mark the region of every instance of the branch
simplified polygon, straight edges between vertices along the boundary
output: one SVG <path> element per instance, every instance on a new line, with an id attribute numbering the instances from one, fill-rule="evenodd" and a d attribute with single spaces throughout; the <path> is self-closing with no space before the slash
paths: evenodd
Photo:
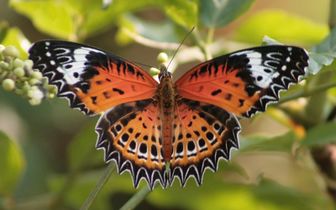
<path id="1" fill-rule="evenodd" d="M 131 198 L 119 209 L 122 210 L 131 210 L 135 208 L 141 201 L 145 199 L 145 198 L 151 191 L 148 186 L 146 186 L 140 190 Z"/>
<path id="2" fill-rule="evenodd" d="M 179 44 L 178 43 L 164 42 L 155 41 L 144 37 L 138 34 L 127 29 L 122 29 L 125 34 L 126 34 L 136 42 L 142 45 L 153 48 L 164 50 L 176 50 L 179 46 Z M 186 48 L 185 44 L 180 47 L 182 48 Z"/>
<path id="3" fill-rule="evenodd" d="M 336 87 L 336 82 L 330 82 L 332 83 L 324 84 L 320 85 L 313 88 L 309 90 L 300 89 L 300 90 L 290 95 L 284 96 L 280 98 L 279 103 L 284 103 L 289 101 L 292 100 L 302 97 L 306 97 L 314 94 L 319 92 L 327 90 L 331 88 Z"/>
<path id="4" fill-rule="evenodd" d="M 97 196 L 100 191 L 101 191 L 111 175 L 115 170 L 116 169 L 114 164 L 112 163 L 110 163 L 105 170 L 105 171 L 103 175 L 99 180 L 95 188 L 92 190 L 87 198 L 80 209 L 81 210 L 88 210 L 92 204 L 94 200 Z"/>

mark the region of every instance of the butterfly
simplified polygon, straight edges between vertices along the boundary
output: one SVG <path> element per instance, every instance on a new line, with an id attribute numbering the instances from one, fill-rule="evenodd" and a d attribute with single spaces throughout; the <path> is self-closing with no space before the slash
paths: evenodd
<path id="1" fill-rule="evenodd" d="M 35 42 L 29 51 L 29 58 L 34 62 L 34 67 L 49 79 L 49 83 L 58 86 L 58 97 L 65 97 L 72 108 L 78 109 L 86 115 L 92 116 L 101 114 L 95 129 L 98 135 L 96 147 L 104 150 L 105 162 L 114 161 L 119 173 L 129 172 L 133 180 L 134 187 L 138 187 L 140 181 L 145 180 L 151 189 L 158 183 L 164 188 L 172 184 L 177 178 L 184 187 L 188 179 L 193 176 L 197 185 L 202 184 L 204 172 L 208 169 L 217 171 L 219 159 L 229 160 L 232 148 L 239 148 L 238 135 L 241 129 L 237 117 L 250 117 L 257 112 L 265 111 L 267 104 L 279 101 L 279 91 L 288 89 L 289 85 L 299 82 L 300 76 L 304 76 L 308 65 L 308 56 L 305 50 L 296 46 L 273 45 L 256 47 L 235 52 L 206 61 L 194 67 L 174 82 L 171 73 L 165 68 L 161 69 L 158 82 L 149 74 L 139 66 L 125 59 L 96 48 L 72 42 L 49 40 Z"/>

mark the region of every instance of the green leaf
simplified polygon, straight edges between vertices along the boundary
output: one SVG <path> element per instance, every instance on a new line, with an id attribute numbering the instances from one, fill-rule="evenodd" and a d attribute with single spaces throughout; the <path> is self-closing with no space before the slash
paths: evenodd
<path id="1" fill-rule="evenodd" d="M 268 36 L 264 36 L 262 40 L 262 44 L 265 45 L 283 45 L 283 43 L 279 42 L 279 41 L 272 38 Z"/>
<path id="2" fill-rule="evenodd" d="M 310 60 L 309 67 L 310 73 L 315 74 L 321 70 L 323 66 L 327 66 L 331 64 L 334 60 L 336 57 L 336 26 L 325 39 L 319 44 L 315 46 L 310 54 Z"/>
<path id="3" fill-rule="evenodd" d="M 119 44 L 128 44 L 132 39 L 125 30 L 130 32 L 135 33 L 139 36 L 152 40 L 160 42 L 173 42 L 177 43 L 181 41 L 180 40 L 174 25 L 171 21 L 167 20 L 156 22 L 147 21 L 133 15 L 128 15 L 123 17 L 122 21 L 119 22 L 119 29 L 116 37 Z"/>
<path id="4" fill-rule="evenodd" d="M 246 11 L 251 6 L 254 1 L 255 0 L 200 0 L 200 17 L 202 24 L 203 24 L 208 27 L 214 28 L 215 27 L 222 27 L 234 20 Z"/>
<path id="5" fill-rule="evenodd" d="M 69 163 L 71 170 L 77 170 L 85 168 L 94 167 L 98 165 L 104 165 L 103 155 L 104 155 L 102 151 L 96 151 L 95 147 L 97 135 L 94 131 L 95 124 L 94 120 L 83 128 L 72 141 L 70 145 L 68 151 Z"/>
<path id="6" fill-rule="evenodd" d="M 271 37 L 284 43 L 289 43 L 303 45 L 309 45 L 317 43 L 321 41 L 328 33 L 328 29 L 327 25 L 323 25 L 312 22 L 304 18 L 278 10 L 265 10 L 251 16 L 237 28 L 235 35 L 234 35 L 236 40 L 254 44 L 259 44 L 261 39 L 266 35 Z"/>
<path id="7" fill-rule="evenodd" d="M 0 166 L 1 170 L 0 177 L 0 195 L 9 195 L 13 192 L 21 177 L 24 169 L 25 163 L 23 155 L 20 149 L 17 144 L 6 135 L 0 131 L 0 152 L 1 156 L 0 161 Z"/>
<path id="8" fill-rule="evenodd" d="M 18 12 L 29 17 L 35 26 L 41 31 L 58 38 L 67 39 L 75 39 L 76 35 L 76 24 L 79 18 L 75 18 L 81 15 L 65 1 L 61 0 L 58 1 L 48 0 L 24 1 L 22 0 L 10 0 L 10 6 L 14 8 Z"/>
<path id="9" fill-rule="evenodd" d="M 130 3 L 128 1 L 118 0 L 114 0 L 106 10 L 102 9 L 102 2 L 100 1 L 85 0 L 81 1 L 71 0 L 60 0 L 56 1 L 52 0 L 37 0 L 33 1 L 15 0 L 11 0 L 10 4 L 16 11 L 29 17 L 38 29 L 52 36 L 64 39 L 75 40 L 82 40 L 94 34 L 102 31 L 113 25 L 120 16 L 127 12 L 131 12 L 146 6 L 159 5 L 160 2 L 153 0 L 141 0 Z"/>
<path id="10" fill-rule="evenodd" d="M 326 123 L 318 125 L 308 130 L 306 137 L 302 140 L 302 143 L 305 145 L 311 146 L 322 145 L 330 143 L 335 143 L 336 141 L 336 123 L 334 122 L 329 122 L 331 123 Z"/>
<path id="11" fill-rule="evenodd" d="M 16 47 L 19 51 L 20 55 L 20 58 L 24 59 L 28 58 L 28 54 L 27 52 L 31 44 L 27 38 L 24 35 L 19 28 L 13 27 L 8 29 L 7 29 L 4 37 L 1 42 L 1 44 L 7 46 L 11 45 Z"/>
<path id="12" fill-rule="evenodd" d="M 233 183 L 228 183 L 224 182 L 219 179 L 209 179 L 200 187 L 190 187 L 182 188 L 178 187 L 174 188 L 169 188 L 165 190 L 157 189 L 150 194 L 149 195 L 147 200 L 151 203 L 159 207 L 166 209 L 174 209 L 177 205 L 181 209 L 191 209 L 195 210 L 212 209 L 216 209 L 239 210 L 243 209 L 256 210 L 294 210 L 303 209 L 307 210 L 326 209 L 331 208 L 332 204 L 331 200 L 324 196 L 324 194 L 318 190 L 310 193 L 304 193 L 299 190 L 283 186 L 273 181 L 262 179 L 260 183 L 253 185 L 248 185 Z M 225 179 L 223 176 L 221 179 Z"/>
<path id="13" fill-rule="evenodd" d="M 9 29 L 9 27 L 7 23 L 8 22 L 2 21 L 0 23 L 0 42 L 1 44 L 6 34 L 8 29 Z"/>
<path id="14" fill-rule="evenodd" d="M 286 134 L 274 137 L 258 136 L 248 136 L 240 140 L 240 149 L 238 150 L 239 154 L 240 152 L 261 151 L 290 151 L 295 140 L 297 140 L 295 133 L 291 132 L 286 133 Z"/>
<path id="15" fill-rule="evenodd" d="M 187 0 L 189 1 L 183 0 L 164 0 L 164 5 L 163 7 L 166 14 L 166 15 L 170 17 L 173 21 L 189 30 L 194 26 L 197 25 L 197 16 L 198 12 L 197 7 L 197 1 L 193 0 Z"/>
<path id="16" fill-rule="evenodd" d="M 65 197 L 65 205 L 71 207 L 71 209 L 79 209 L 83 203 L 84 199 L 88 196 L 90 192 L 95 186 L 97 181 L 102 174 L 104 170 L 97 170 L 93 171 L 82 173 L 77 177 L 75 182 L 73 183 L 71 188 Z M 110 195 L 108 188 L 104 188 L 99 194 L 96 199 L 91 209 L 114 209 L 109 206 L 110 205 L 108 201 Z M 49 177 L 48 181 L 48 185 L 49 189 L 53 192 L 59 192 L 66 183 L 66 176 L 62 175 L 54 176 Z"/>
<path id="17" fill-rule="evenodd" d="M 14 27 L 10 27 L 6 22 L 2 21 L 1 23 L 0 21 L 0 43 L 3 45 L 7 46 L 11 45 L 16 47 L 19 51 L 20 55 L 20 58 L 24 59 L 28 57 L 27 51 L 30 46 L 30 42 L 29 41 L 23 34 L 19 28 Z"/>

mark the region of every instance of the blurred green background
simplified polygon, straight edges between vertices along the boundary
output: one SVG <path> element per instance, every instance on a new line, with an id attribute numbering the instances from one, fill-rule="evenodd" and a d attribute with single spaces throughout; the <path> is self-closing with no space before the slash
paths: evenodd
<path id="1" fill-rule="evenodd" d="M 178 77 L 195 64 L 211 57 L 247 47 L 270 43 L 273 39 L 285 44 L 292 44 L 304 47 L 310 52 L 311 60 L 308 79 L 284 93 L 279 104 L 270 106 L 267 112 L 259 114 L 251 119 L 241 119 L 242 128 L 240 150 L 232 150 L 233 158 L 230 162 L 221 161 L 218 173 L 206 172 L 202 187 L 197 187 L 193 180 L 189 180 L 187 187 L 181 188 L 176 181 L 172 187 L 165 190 L 157 188 L 142 199 L 136 209 L 183 209 L 264 210 L 328 210 L 335 209 L 336 193 L 336 173 L 335 169 L 336 153 L 336 122 L 336 88 L 335 66 L 336 49 L 336 1 L 330 0 L 208 0 L 139 0 L 135 1 L 113 0 L 109 2 L 97 0 L 0 0 L 0 43 L 6 46 L 13 45 L 20 49 L 20 59 L 26 59 L 30 43 L 47 38 L 51 38 L 75 41 L 92 45 L 133 61 L 153 66 L 157 65 L 156 57 L 159 52 L 164 51 L 171 55 L 187 32 L 195 25 L 196 29 L 173 60 L 174 78 Z M 106 169 L 102 152 L 95 149 L 96 135 L 93 129 L 98 117 L 90 118 L 70 108 L 64 99 L 45 99 L 39 106 L 31 106 L 24 98 L 0 88 L 0 209 L 69 210 L 80 208 Z M 103 210 L 120 208 L 146 184 L 141 184 L 139 189 L 133 189 L 130 174 L 119 175 L 114 172 L 93 203 L 91 209 Z"/>

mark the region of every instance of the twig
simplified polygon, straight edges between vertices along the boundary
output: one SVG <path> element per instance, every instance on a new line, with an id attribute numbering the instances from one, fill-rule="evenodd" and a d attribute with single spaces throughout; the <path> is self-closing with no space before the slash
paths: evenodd
<path id="1" fill-rule="evenodd" d="M 87 198 L 81 207 L 80 210 L 88 210 L 97 196 L 100 191 L 101 191 L 111 175 L 115 170 L 115 165 L 111 163 L 107 166 L 107 167 L 104 173 L 93 190 L 92 190 Z"/>
<path id="2" fill-rule="evenodd" d="M 149 189 L 150 188 L 146 186 L 140 190 L 131 198 L 119 209 L 122 210 L 131 210 L 135 208 L 141 201 L 145 199 L 145 197 L 152 191 Z"/>
<path id="3" fill-rule="evenodd" d="M 153 48 L 165 50 L 176 50 L 179 46 L 179 44 L 178 43 L 162 42 L 155 41 L 144 37 L 127 29 L 122 29 L 125 34 L 126 34 L 136 42 L 142 45 L 147 46 Z M 187 46 L 183 45 L 182 44 L 181 49 L 186 47 Z"/>
<path id="4" fill-rule="evenodd" d="M 284 95 L 281 99 L 280 97 L 279 103 L 282 103 L 302 97 L 306 97 L 311 95 L 315 93 L 330 89 L 331 88 L 336 87 L 336 82 L 333 82 L 328 84 L 324 84 L 314 87 L 313 89 L 307 90 L 302 90 L 302 89 L 298 91 L 293 94 L 285 96 Z"/>
<path id="5" fill-rule="evenodd" d="M 329 21 L 328 19 L 329 28 L 331 29 L 336 26 L 336 2 L 335 0 L 331 0 L 330 3 Z"/>

